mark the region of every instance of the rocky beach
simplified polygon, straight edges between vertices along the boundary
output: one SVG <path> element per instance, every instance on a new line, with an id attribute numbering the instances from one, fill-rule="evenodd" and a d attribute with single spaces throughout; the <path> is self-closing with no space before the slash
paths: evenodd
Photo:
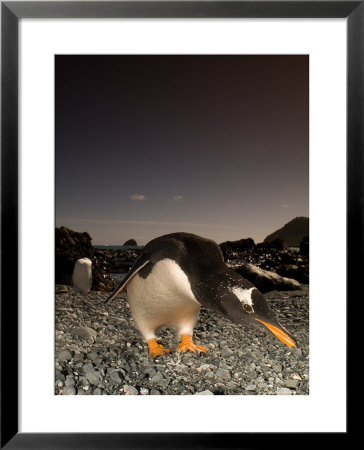
<path id="1" fill-rule="evenodd" d="M 93 261 L 93 285 L 90 293 L 82 293 L 66 284 L 56 284 L 55 309 L 55 394 L 62 395 L 307 395 L 309 391 L 309 312 L 308 255 L 306 247 L 291 249 L 283 248 L 279 242 L 261 245 L 245 239 L 231 243 L 220 244 L 226 263 L 245 276 L 254 276 L 269 304 L 282 324 L 297 340 L 298 349 L 290 348 L 262 329 L 237 325 L 214 312 L 201 307 L 200 318 L 195 327 L 194 341 L 208 349 L 208 353 L 197 355 L 190 352 L 183 354 L 176 352 L 179 338 L 173 329 L 162 330 L 159 335 L 160 342 L 173 351 L 165 356 L 153 359 L 148 354 L 148 347 L 134 325 L 127 301 L 127 293 L 123 292 L 112 302 L 105 305 L 104 302 L 117 282 L 111 273 L 126 272 L 141 250 L 100 250 L 92 248 L 90 242 L 83 232 L 84 245 L 88 249 L 86 253 Z M 73 242 L 66 245 L 59 241 L 57 254 L 65 260 L 70 255 L 84 257 L 85 251 L 76 250 L 78 236 L 68 233 Z M 68 234 L 63 230 L 59 235 Z"/>
<path id="2" fill-rule="evenodd" d="M 266 295 L 267 300 L 278 316 L 280 321 L 297 339 L 298 349 L 289 348 L 272 336 L 258 329 L 235 325 L 215 313 L 202 308 L 199 320 L 195 328 L 195 342 L 208 348 L 209 353 L 198 356 L 189 352 L 182 354 L 175 351 L 178 344 L 178 336 L 171 330 L 164 330 L 159 334 L 164 346 L 173 350 L 169 355 L 153 359 L 148 356 L 148 347 L 134 326 L 129 310 L 125 292 L 109 305 L 102 304 L 109 294 L 93 291 L 88 294 L 81 294 L 70 288 L 66 292 L 56 293 L 55 393 L 65 395 L 246 395 L 266 394 L 305 395 L 309 393 L 308 290 L 308 286 L 298 291 L 273 291 Z"/>

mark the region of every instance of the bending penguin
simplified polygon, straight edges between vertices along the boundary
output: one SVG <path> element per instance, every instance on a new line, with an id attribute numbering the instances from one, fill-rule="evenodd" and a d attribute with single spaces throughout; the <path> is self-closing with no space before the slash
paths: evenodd
<path id="1" fill-rule="evenodd" d="M 226 265 L 220 248 L 214 241 L 191 234 L 180 232 L 161 236 L 151 241 L 145 246 L 142 254 L 135 262 L 127 275 L 105 302 L 111 301 L 127 286 L 128 301 L 136 326 L 148 344 L 149 352 L 153 358 L 171 352 L 156 341 L 156 330 L 166 327 L 176 327 L 181 338 L 177 351 L 183 352 L 206 353 L 207 349 L 193 343 L 193 330 L 198 319 L 201 306 L 217 312 L 236 323 L 244 325 L 255 324 L 267 329 L 287 346 L 297 348 L 295 340 L 281 325 L 268 305 L 265 298 L 254 285 Z"/>

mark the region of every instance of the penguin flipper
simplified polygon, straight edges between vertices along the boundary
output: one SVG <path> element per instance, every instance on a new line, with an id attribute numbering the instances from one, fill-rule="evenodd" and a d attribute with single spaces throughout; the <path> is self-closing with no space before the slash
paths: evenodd
<path id="1" fill-rule="evenodd" d="M 113 300 L 124 288 L 127 284 L 141 269 L 147 265 L 147 264 L 151 261 L 140 258 L 135 261 L 135 262 L 126 276 L 116 288 L 112 294 L 105 300 L 104 304 L 105 304 Z"/>

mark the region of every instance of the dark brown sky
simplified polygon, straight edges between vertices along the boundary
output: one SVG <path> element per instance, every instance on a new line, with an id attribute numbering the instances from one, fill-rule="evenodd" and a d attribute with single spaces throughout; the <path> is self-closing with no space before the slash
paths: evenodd
<path id="1" fill-rule="evenodd" d="M 94 244 L 120 244 L 132 237 L 142 244 L 157 236 L 174 231 L 187 231 L 221 241 L 252 237 L 259 243 L 264 237 L 296 216 L 308 215 L 308 56 L 242 56 L 238 55 L 200 56 L 56 56 L 56 224 L 91 233 Z"/>

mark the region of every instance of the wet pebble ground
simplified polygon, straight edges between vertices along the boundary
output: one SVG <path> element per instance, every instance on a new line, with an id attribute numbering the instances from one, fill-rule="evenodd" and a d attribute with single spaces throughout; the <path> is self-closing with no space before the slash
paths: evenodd
<path id="1" fill-rule="evenodd" d="M 276 291 L 264 294 L 282 324 L 298 341 L 298 349 L 289 348 L 272 336 L 257 328 L 246 328 L 230 322 L 217 314 L 203 308 L 195 328 L 194 341 L 208 349 L 208 354 L 196 355 L 190 352 L 183 354 L 176 352 L 179 336 L 172 330 L 167 329 L 160 332 L 160 342 L 173 353 L 154 359 L 148 356 L 148 347 L 135 327 L 129 311 L 125 292 L 107 306 L 102 303 L 110 294 L 92 291 L 88 294 L 82 294 L 69 287 L 66 292 L 56 294 L 55 379 L 55 393 L 62 395 L 307 395 L 309 391 L 309 305 L 308 286 L 303 285 L 303 291 L 280 292 Z"/>

